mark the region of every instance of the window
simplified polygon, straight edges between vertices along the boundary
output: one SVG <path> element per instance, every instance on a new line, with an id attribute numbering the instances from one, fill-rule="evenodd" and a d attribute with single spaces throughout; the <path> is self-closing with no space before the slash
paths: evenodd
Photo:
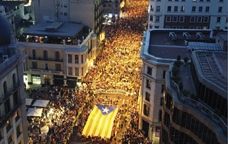
<path id="1" fill-rule="evenodd" d="M 161 86 L 161 93 L 164 93 L 165 89 L 165 85 L 163 83 Z"/>
<path id="2" fill-rule="evenodd" d="M 32 52 L 32 56 L 34 60 L 36 57 L 36 50 L 33 49 Z"/>
<path id="3" fill-rule="evenodd" d="M 178 16 L 172 16 L 172 22 L 177 22 L 178 20 Z"/>
<path id="4" fill-rule="evenodd" d="M 203 21 L 204 23 L 208 23 L 209 22 L 209 18 L 207 17 L 203 17 Z"/>
<path id="5" fill-rule="evenodd" d="M 183 23 L 184 21 L 184 16 L 179 16 L 179 22 Z"/>
<path id="6" fill-rule="evenodd" d="M 68 63 L 72 63 L 72 55 L 70 54 L 68 54 Z"/>
<path id="7" fill-rule="evenodd" d="M 167 12 L 171 12 L 171 8 L 173 7 L 169 6 L 167 8 Z"/>
<path id="8" fill-rule="evenodd" d="M 84 59 L 82 54 L 81 57 L 81 63 L 84 63 Z"/>
<path id="9" fill-rule="evenodd" d="M 190 23 L 195 23 L 195 17 L 193 16 L 191 17 L 190 18 Z"/>
<path id="10" fill-rule="evenodd" d="M 48 64 L 46 62 L 45 66 L 45 70 L 48 70 Z"/>
<path id="11" fill-rule="evenodd" d="M 57 50 L 55 53 L 55 59 L 58 60 L 60 59 L 60 54 Z"/>
<path id="12" fill-rule="evenodd" d="M 152 68 L 151 67 L 147 67 L 147 74 L 152 76 Z"/>
<path id="13" fill-rule="evenodd" d="M 79 64 L 79 56 L 77 55 L 75 55 L 75 64 Z"/>
<path id="14" fill-rule="evenodd" d="M 210 8 L 208 5 L 205 9 L 205 12 L 209 12 Z"/>
<path id="15" fill-rule="evenodd" d="M 146 101 L 150 101 L 150 93 L 146 92 L 145 93 L 145 99 Z"/>
<path id="16" fill-rule="evenodd" d="M 163 97 L 161 97 L 160 102 L 160 106 L 162 106 L 163 102 Z"/>
<path id="17" fill-rule="evenodd" d="M 197 19 L 197 22 L 200 23 L 202 22 L 202 17 L 200 15 Z"/>
<path id="18" fill-rule="evenodd" d="M 156 18 L 155 21 L 155 22 L 159 22 L 160 21 L 160 17 L 158 16 L 154 17 Z"/>
<path id="19" fill-rule="evenodd" d="M 79 68 L 77 67 L 75 67 L 75 76 L 79 76 Z"/>
<path id="20" fill-rule="evenodd" d="M 217 23 L 220 23 L 221 21 L 221 17 L 217 17 Z"/>
<path id="21" fill-rule="evenodd" d="M 185 11 L 185 7 L 183 6 L 181 6 L 180 11 L 183 12 Z"/>
<path id="22" fill-rule="evenodd" d="M 153 17 L 154 16 L 150 15 L 150 21 L 153 22 Z"/>
<path id="23" fill-rule="evenodd" d="M 163 111 L 159 110 L 159 121 L 163 120 L 162 119 L 162 112 Z"/>
<path id="24" fill-rule="evenodd" d="M 171 17 L 170 16 L 166 16 L 166 22 L 171 22 Z"/>
<path id="25" fill-rule="evenodd" d="M 48 59 L 48 53 L 45 49 L 43 52 L 43 57 L 45 60 Z"/>
<path id="26" fill-rule="evenodd" d="M 84 73 L 84 70 L 82 66 L 81 71 L 81 75 L 85 74 Z"/>
<path id="27" fill-rule="evenodd" d="M 32 62 L 32 67 L 33 69 L 37 69 L 37 62 Z"/>
<path id="28" fill-rule="evenodd" d="M 14 73 L 12 77 L 13 86 L 15 89 L 16 85 L 16 75 Z"/>
<path id="29" fill-rule="evenodd" d="M 3 89 L 4 95 L 6 95 L 8 90 L 7 89 L 7 84 L 5 80 L 3 84 Z"/>
<path id="30" fill-rule="evenodd" d="M 199 12 L 202 12 L 203 9 L 201 5 L 199 8 Z"/>
<path id="31" fill-rule="evenodd" d="M 20 125 L 18 125 L 16 129 L 17 138 L 18 137 L 19 137 L 21 133 Z"/>
<path id="32" fill-rule="evenodd" d="M 149 105 L 145 104 L 144 105 L 144 110 L 143 111 L 145 116 L 149 116 L 150 110 L 150 109 Z"/>
<path id="33" fill-rule="evenodd" d="M 164 69 L 163 74 L 163 79 L 165 79 L 166 75 L 166 71 Z"/>
<path id="34" fill-rule="evenodd" d="M 219 7 L 218 10 L 219 13 L 223 12 L 222 11 L 222 7 Z"/>
<path id="35" fill-rule="evenodd" d="M 178 6 L 174 6 L 174 12 L 178 12 Z"/>
<path id="36" fill-rule="evenodd" d="M 55 64 L 55 70 L 57 71 L 61 71 L 61 64 Z"/>
<path id="37" fill-rule="evenodd" d="M 150 82 L 151 84 L 150 80 L 146 79 L 146 88 L 151 89 Z"/>
<path id="38" fill-rule="evenodd" d="M 192 8 L 192 12 L 195 12 L 196 10 L 196 6 L 193 6 Z"/>
<path id="39" fill-rule="evenodd" d="M 68 75 L 72 75 L 72 67 L 68 67 Z"/>
<path id="40" fill-rule="evenodd" d="M 160 12 L 160 6 L 156 6 L 156 12 Z"/>

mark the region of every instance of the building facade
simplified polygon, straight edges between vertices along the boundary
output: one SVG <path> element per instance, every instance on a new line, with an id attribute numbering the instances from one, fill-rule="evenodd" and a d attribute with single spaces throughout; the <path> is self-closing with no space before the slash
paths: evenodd
<path id="1" fill-rule="evenodd" d="M 76 22 L 81 23 L 91 28 L 96 34 L 100 34 L 102 31 L 103 13 L 102 0 L 47 0 L 49 1 L 43 0 L 33 0 L 32 3 L 35 17 L 35 21 L 38 22 L 43 20 L 47 20 L 47 19 L 55 21 L 65 21 Z"/>
<path id="2" fill-rule="evenodd" d="M 27 123 L 25 107 L 25 97 L 23 81 L 22 77 L 23 73 L 22 56 L 17 50 L 17 45 L 13 42 L 16 42 L 11 37 L 10 27 L 6 20 L 0 17 L 0 28 L 1 26 L 0 33 L 0 144 L 12 143 L 19 144 L 26 144 L 28 140 Z"/>
<path id="3" fill-rule="evenodd" d="M 227 52 L 199 51 L 194 51 L 191 58 L 191 62 L 184 63 L 180 61 L 176 61 L 170 68 L 166 78 L 166 90 L 164 98 L 162 123 L 161 140 L 162 144 L 178 143 L 183 144 L 189 143 L 190 144 L 227 144 L 227 77 L 226 73 L 227 67 Z"/>
<path id="4" fill-rule="evenodd" d="M 44 23 L 39 23 L 28 29 L 24 31 L 25 40 L 20 42 L 19 43 L 22 52 L 26 54 L 25 71 L 24 80 L 27 86 L 34 84 L 37 85 L 45 84 L 52 85 L 67 85 L 71 87 L 75 87 L 77 81 L 83 78 L 91 67 L 93 66 L 93 62 L 96 57 L 97 53 L 97 38 L 93 31 L 89 31 L 89 28 L 81 24 L 66 22 L 53 22 L 51 26 L 51 22 L 42 22 Z M 44 29 L 41 33 L 40 29 Z M 50 33 L 50 28 L 52 30 Z"/>
<path id="5" fill-rule="evenodd" d="M 228 1 L 226 0 L 150 0 L 150 5 L 148 10 L 149 12 L 148 28 L 151 29 L 165 28 L 192 29 L 210 29 L 223 30 L 227 31 L 228 29 L 228 17 L 227 15 L 228 11 L 227 7 L 228 5 Z"/>
<path id="6" fill-rule="evenodd" d="M 218 50 L 222 51 L 224 49 L 221 45 L 217 43 L 215 37 L 211 38 L 212 33 L 208 30 L 194 30 L 186 29 L 182 30 L 172 29 L 154 30 L 145 32 L 141 51 L 141 58 L 143 61 L 143 65 L 141 73 L 142 77 L 141 94 L 139 97 L 140 101 L 140 107 L 139 128 L 143 130 L 146 136 L 155 142 L 159 142 L 161 123 L 163 113 L 162 112 L 162 104 L 165 90 L 166 78 L 166 74 L 169 69 L 169 65 L 176 60 L 178 56 L 184 59 L 190 59 L 190 51 L 199 49 L 212 50 Z M 221 40 L 217 40 L 221 42 Z"/>

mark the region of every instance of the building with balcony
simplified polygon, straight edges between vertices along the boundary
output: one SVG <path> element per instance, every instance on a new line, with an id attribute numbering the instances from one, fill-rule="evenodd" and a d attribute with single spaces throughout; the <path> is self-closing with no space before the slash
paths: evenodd
<path id="1" fill-rule="evenodd" d="M 24 66 L 25 70 L 24 74 L 24 79 L 26 86 L 33 85 L 31 84 L 39 85 L 43 84 L 58 85 L 67 85 L 71 87 L 75 87 L 77 81 L 83 78 L 91 67 L 93 66 L 93 62 L 96 57 L 97 45 L 97 39 L 95 34 L 88 27 L 83 25 L 83 24 L 71 22 L 61 22 L 43 21 L 25 30 L 23 34 L 24 38 L 19 41 L 20 50 L 26 55 L 26 58 Z"/>
<path id="2" fill-rule="evenodd" d="M 199 50 L 222 51 L 226 49 L 222 45 L 223 41 L 222 40 L 224 37 L 223 32 L 213 33 L 208 30 L 193 30 L 187 29 L 183 30 L 171 29 L 164 30 L 158 30 L 146 31 L 144 34 L 144 38 L 142 44 L 141 54 L 141 58 L 143 62 L 143 66 L 141 72 L 142 77 L 141 94 L 139 98 L 140 103 L 140 107 L 139 128 L 143 130 L 146 136 L 148 136 L 151 140 L 159 142 L 160 129 L 161 125 L 162 115 L 162 104 L 164 92 L 165 90 L 166 74 L 169 68 L 169 65 L 177 59 L 177 56 L 187 60 L 190 59 L 191 51 Z M 219 41 L 221 44 L 215 42 Z"/>
<path id="3" fill-rule="evenodd" d="M 27 130 L 27 123 L 25 107 L 25 97 L 23 81 L 22 77 L 23 73 L 22 56 L 17 50 L 17 46 L 15 42 L 14 38 L 12 38 L 9 23 L 0 15 L 0 28 L 1 26 L 0 33 L 0 144 L 27 144 L 28 135 Z"/>
<path id="4" fill-rule="evenodd" d="M 161 137 L 161 143 L 164 144 L 176 143 L 185 144 L 227 144 L 227 71 L 227 52 L 215 51 L 207 51 L 197 50 L 192 53 L 191 62 L 176 61 L 171 65 L 166 77 L 166 87 L 163 106 L 162 126 Z"/>
<path id="5" fill-rule="evenodd" d="M 102 0 L 47 0 L 32 0 L 32 5 L 34 12 L 35 17 L 35 21 L 38 22 L 45 20 L 62 21 L 77 22 L 81 23 L 86 26 L 87 26 L 94 31 L 94 33 L 98 34 L 99 35 L 102 31 L 103 13 Z"/>
<path id="6" fill-rule="evenodd" d="M 148 10 L 149 14 L 148 27 L 150 29 L 161 29 L 165 28 L 165 29 L 169 28 L 188 29 L 205 29 L 228 30 L 228 15 L 227 17 L 228 10 L 227 5 L 228 7 L 228 1 L 226 0 L 150 0 L 150 4 Z"/>

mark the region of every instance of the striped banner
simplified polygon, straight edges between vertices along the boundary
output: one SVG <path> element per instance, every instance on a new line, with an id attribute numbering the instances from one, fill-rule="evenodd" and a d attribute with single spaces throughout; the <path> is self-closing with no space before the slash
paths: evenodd
<path id="1" fill-rule="evenodd" d="M 112 107 L 113 106 L 96 105 L 93 109 L 89 116 L 85 126 L 83 130 L 82 135 L 87 136 L 95 136 L 100 137 L 106 139 L 110 139 L 113 125 L 114 121 L 115 118 L 118 111 L 118 108 Z"/>

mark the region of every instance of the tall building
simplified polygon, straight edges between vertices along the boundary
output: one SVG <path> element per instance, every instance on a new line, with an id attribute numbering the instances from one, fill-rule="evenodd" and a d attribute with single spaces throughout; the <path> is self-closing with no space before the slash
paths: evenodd
<path id="1" fill-rule="evenodd" d="M 191 62 L 187 62 L 177 61 L 172 65 L 167 73 L 166 82 L 166 90 L 164 98 L 161 139 L 162 144 L 178 143 L 183 144 L 227 144 L 227 102 L 228 104 L 227 95 L 227 52 L 215 51 L 203 51 L 197 50 L 192 53 Z"/>
<path id="2" fill-rule="evenodd" d="M 38 22 L 44 20 L 65 21 L 76 22 L 81 23 L 91 28 L 97 34 L 101 33 L 102 32 L 103 12 L 102 4 L 102 0 L 47 0 L 33 0 L 32 3 L 35 17 L 35 21 Z"/>
<path id="3" fill-rule="evenodd" d="M 96 57 L 97 53 L 97 38 L 93 31 L 90 31 L 90 28 L 82 24 L 73 22 L 62 22 L 44 21 L 35 24 L 35 25 L 25 30 L 23 34 L 24 38 L 20 40 L 19 45 L 20 49 L 26 56 L 25 65 L 24 63 L 25 72 L 24 79 L 26 86 L 46 84 L 51 85 L 67 85 L 71 87 L 75 87 L 77 81 L 83 78 L 91 67 L 93 66 L 93 62 Z"/>
<path id="4" fill-rule="evenodd" d="M 12 38 L 9 23 L 0 15 L 0 28 L 1 26 L 0 33 L 0 144 L 9 144 L 13 143 L 18 144 L 27 144 L 28 135 L 27 130 L 27 122 L 25 108 L 25 97 L 23 81 L 22 77 L 23 73 L 22 56 L 17 50 L 17 46 L 15 42 L 14 38 Z"/>
<path id="5" fill-rule="evenodd" d="M 141 57 L 143 61 L 142 74 L 142 81 L 140 101 L 140 107 L 139 128 L 143 130 L 146 136 L 148 136 L 151 140 L 155 141 L 159 141 L 160 130 L 162 117 L 162 104 L 164 92 L 165 91 L 166 75 L 170 64 L 175 61 L 178 56 L 182 57 L 180 58 L 190 59 L 190 51 L 199 49 L 224 51 L 226 42 L 221 39 L 225 39 L 225 33 L 221 32 L 217 34 L 216 38 L 214 38 L 215 32 L 214 34 L 208 30 L 185 30 L 178 29 L 168 30 L 164 29 L 162 30 L 156 30 L 148 31 L 144 33 L 144 39 L 142 45 L 141 53 Z M 217 41 L 219 43 L 214 43 Z"/>
<path id="6" fill-rule="evenodd" d="M 149 29 L 175 28 L 188 29 L 205 29 L 228 30 L 228 15 L 227 17 L 228 9 L 228 1 L 226 0 L 150 0 L 150 5 L 148 10 L 149 12 L 149 21 L 148 25 Z"/>

